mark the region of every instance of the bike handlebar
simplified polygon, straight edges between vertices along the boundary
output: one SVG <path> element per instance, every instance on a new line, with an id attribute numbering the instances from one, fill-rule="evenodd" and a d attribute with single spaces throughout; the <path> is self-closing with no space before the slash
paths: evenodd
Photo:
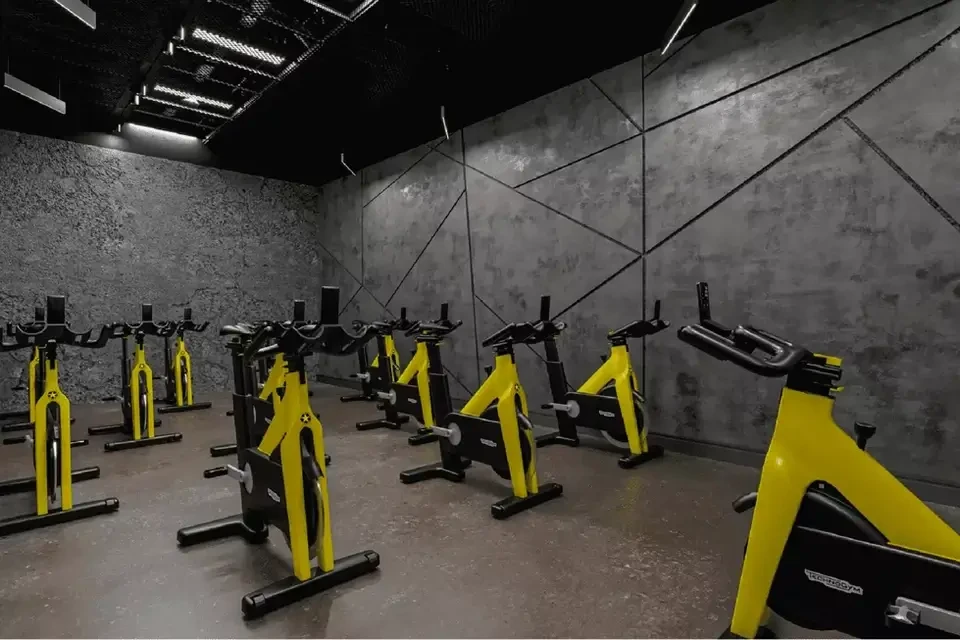
<path id="1" fill-rule="evenodd" d="M 678 337 L 684 342 L 720 360 L 728 360 L 751 372 L 764 377 L 781 377 L 788 374 L 803 361 L 812 355 L 808 350 L 794 345 L 768 332 L 740 325 L 726 335 L 702 325 L 688 325 L 678 329 Z M 753 354 L 753 350 L 758 350 L 770 356 L 766 359 Z"/>

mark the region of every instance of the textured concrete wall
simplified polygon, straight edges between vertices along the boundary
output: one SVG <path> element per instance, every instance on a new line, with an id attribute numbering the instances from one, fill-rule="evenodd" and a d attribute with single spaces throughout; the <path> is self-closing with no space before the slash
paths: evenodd
<path id="1" fill-rule="evenodd" d="M 48 294 L 67 294 L 71 323 L 82 330 L 103 323 L 138 319 L 140 302 L 153 302 L 157 319 L 181 317 L 183 307 L 191 306 L 198 321 L 210 320 L 212 328 L 198 337 L 188 334 L 198 393 L 230 389 L 231 365 L 216 328 L 228 322 L 289 315 L 293 298 L 305 298 L 311 315 L 318 315 L 320 285 L 327 283 L 344 285 L 344 304 L 358 286 L 341 264 L 360 274 L 359 247 L 354 248 L 360 232 L 345 222 L 344 211 L 361 206 L 350 190 L 324 189 L 322 201 L 316 188 L 61 141 L 0 131 L 0 274 L 0 321 L 22 321 L 32 317 L 32 308 Z M 64 349 L 63 386 L 74 401 L 90 401 L 118 391 L 119 383 L 119 344 L 113 341 L 103 350 Z M 12 392 L 26 353 L 0 354 L 0 407 L 22 406 L 23 394 Z M 163 369 L 159 339 L 153 339 L 147 353 L 157 374 Z"/>
<path id="2" fill-rule="evenodd" d="M 360 177 L 327 186 L 322 200 L 339 221 L 344 251 L 362 244 L 356 293 L 346 313 L 370 318 L 407 305 L 415 317 L 431 316 L 444 300 L 464 323 L 446 360 L 459 395 L 476 388 L 480 367 L 491 359 L 476 343 L 503 322 L 534 318 L 540 294 L 549 293 L 569 326 L 561 345 L 571 379 L 580 382 L 598 363 L 607 330 L 649 314 L 657 297 L 674 326 L 696 319 L 694 283 L 710 281 L 717 318 L 766 326 L 812 348 L 845 357 L 847 390 L 838 399 L 837 419 L 849 428 L 854 417 L 875 422 L 881 429 L 872 446 L 875 455 L 902 474 L 960 484 L 960 398 L 953 373 L 960 359 L 960 238 L 957 234 L 960 131 L 955 107 L 960 101 L 960 0 L 784 0 L 679 42 L 665 60 L 653 53 L 588 78 L 365 170 Z M 770 435 L 780 386 L 701 355 L 668 332 L 633 346 L 635 364 L 643 369 L 654 432 L 760 451 Z M 546 399 L 546 380 L 541 361 L 532 350 L 521 350 L 518 362 L 535 403 Z M 347 375 L 353 363 L 328 363 L 332 375 Z"/>

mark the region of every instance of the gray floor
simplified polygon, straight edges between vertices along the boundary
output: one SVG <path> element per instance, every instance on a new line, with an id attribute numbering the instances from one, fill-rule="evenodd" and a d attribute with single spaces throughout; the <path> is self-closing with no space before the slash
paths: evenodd
<path id="1" fill-rule="evenodd" d="M 163 429 L 183 432 L 182 443 L 108 454 L 101 452 L 106 436 L 75 452 L 75 466 L 101 465 L 102 478 L 74 485 L 78 500 L 115 496 L 122 502 L 118 513 L 0 540 L 0 633 L 9 637 L 683 637 L 714 636 L 727 625 L 748 521 L 730 511 L 730 499 L 755 486 L 757 470 L 675 454 L 632 472 L 619 469 L 613 454 L 588 448 L 551 447 L 540 451 L 541 479 L 563 482 L 564 497 L 506 521 L 492 520 L 488 506 L 510 491 L 487 467 L 469 471 L 467 482 L 458 485 L 436 481 L 406 487 L 397 481 L 400 470 L 435 460 L 436 444 L 413 449 L 398 432 L 355 432 L 353 422 L 377 414 L 371 405 L 338 403 L 339 389 L 318 385 L 314 404 L 325 425 L 328 452 L 334 457 L 330 482 L 335 550 L 339 556 L 371 548 L 382 555 L 380 571 L 247 624 L 241 620 L 239 604 L 243 594 L 289 574 L 288 553 L 279 534 L 270 546 L 252 547 L 232 539 L 180 552 L 174 536 L 178 527 L 236 513 L 239 505 L 238 488 L 229 478 L 203 480 L 201 470 L 216 463 L 208 457 L 208 446 L 233 440 L 228 394 L 216 396 L 213 410 L 164 417 Z M 78 406 L 74 437 L 82 437 L 87 426 L 112 422 L 119 413 L 115 405 Z M 6 478 L 31 472 L 26 447 L 0 447 L 0 465 Z M 0 513 L 7 516 L 31 508 L 29 495 L 0 500 Z"/>

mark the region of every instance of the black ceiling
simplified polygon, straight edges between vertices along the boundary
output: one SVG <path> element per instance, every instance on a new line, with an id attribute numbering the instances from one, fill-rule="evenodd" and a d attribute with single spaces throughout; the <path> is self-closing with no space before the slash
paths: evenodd
<path id="1" fill-rule="evenodd" d="M 344 175 L 339 152 L 345 152 L 351 166 L 359 168 L 441 135 L 440 106 L 445 106 L 448 125 L 452 131 L 658 47 L 683 0 L 650 3 L 631 0 L 568 3 L 551 0 L 319 0 L 264 0 L 86 0 L 97 13 L 97 30 L 89 29 L 51 0 L 0 0 L 0 58 L 12 74 L 68 102 L 68 114 L 64 117 L 7 91 L 0 92 L 0 127 L 58 136 L 89 130 L 111 131 L 123 120 L 206 137 L 221 166 L 245 172 L 317 184 Z M 765 4 L 771 0 L 702 0 L 683 32 L 688 35 Z M 222 38 L 250 45 L 277 57 L 250 57 Z M 146 84 L 147 96 L 133 98 Z"/>

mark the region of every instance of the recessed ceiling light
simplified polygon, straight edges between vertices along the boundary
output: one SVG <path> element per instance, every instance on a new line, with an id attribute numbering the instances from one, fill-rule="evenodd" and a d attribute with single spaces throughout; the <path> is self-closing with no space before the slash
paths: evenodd
<path id="1" fill-rule="evenodd" d="M 680 11 L 677 15 L 667 34 L 668 38 L 662 48 L 660 56 L 664 55 L 673 43 L 698 5 L 697 0 L 686 0 Z"/>
<path id="2" fill-rule="evenodd" d="M 232 109 L 233 105 L 227 102 L 222 101 L 194 94 L 170 87 L 162 85 L 156 85 L 154 88 L 156 91 L 179 97 L 189 104 L 197 105 L 202 103 L 228 110 Z"/>
<path id="3" fill-rule="evenodd" d="M 133 123 L 127 123 L 128 127 L 150 134 L 163 136 L 188 141 L 196 142 L 200 140 L 196 136 L 192 136 L 154 127 Z"/>
<path id="4" fill-rule="evenodd" d="M 281 65 L 286 59 L 280 56 L 217 34 L 212 33 L 200 28 L 195 28 L 192 34 L 193 37 L 240 54 L 245 55 L 276 66 Z"/>
<path id="5" fill-rule="evenodd" d="M 229 120 L 229 116 L 222 114 L 179 103 L 173 102 L 152 96 L 147 96 L 143 99 L 167 106 L 215 117 Z"/>

